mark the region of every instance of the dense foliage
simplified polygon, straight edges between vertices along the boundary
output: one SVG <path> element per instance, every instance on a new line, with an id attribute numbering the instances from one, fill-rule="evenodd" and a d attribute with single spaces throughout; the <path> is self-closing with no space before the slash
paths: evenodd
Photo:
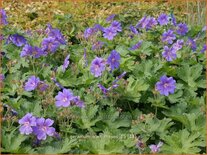
<path id="1" fill-rule="evenodd" d="M 159 14 L 154 14 L 149 11 L 139 15 L 126 13 L 112 14 L 105 18 L 95 18 L 86 24 L 80 23 L 69 15 L 56 15 L 52 24 L 41 25 L 41 29 L 32 30 L 26 30 L 10 24 L 6 12 L 2 8 L 1 13 L 2 66 L 0 78 L 2 84 L 1 101 L 3 105 L 2 114 L 2 153 L 82 153 L 106 154 L 117 153 L 157 153 L 186 154 L 205 153 L 206 136 L 205 100 L 206 84 L 205 75 L 206 29 L 203 25 L 191 26 L 184 23 L 180 17 L 176 18 L 172 11 L 164 11 Z"/>

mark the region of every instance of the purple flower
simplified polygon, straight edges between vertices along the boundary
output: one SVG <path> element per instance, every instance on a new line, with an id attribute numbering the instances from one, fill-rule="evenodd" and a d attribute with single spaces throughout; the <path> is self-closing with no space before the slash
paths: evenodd
<path id="1" fill-rule="evenodd" d="M 164 14 L 160 14 L 160 15 L 157 20 L 158 20 L 159 24 L 162 25 L 167 25 L 169 21 L 168 16 L 169 15 Z"/>
<path id="2" fill-rule="evenodd" d="M 191 38 L 190 37 L 186 43 L 189 47 L 190 45 L 190 48 L 194 51 L 196 51 L 197 47 L 196 42 L 194 39 Z"/>
<path id="3" fill-rule="evenodd" d="M 38 85 L 39 90 L 43 92 L 44 91 L 50 86 L 42 81 L 40 81 Z"/>
<path id="4" fill-rule="evenodd" d="M 24 57 L 29 56 L 32 54 L 32 46 L 31 46 L 28 44 L 26 44 L 23 48 L 20 54 L 20 57 Z"/>
<path id="5" fill-rule="evenodd" d="M 97 77 L 101 76 L 103 71 L 105 70 L 105 66 L 106 64 L 104 59 L 102 58 L 96 57 L 91 63 L 91 65 L 90 70 L 92 74 L 96 77 Z"/>
<path id="6" fill-rule="evenodd" d="M 5 78 L 4 74 L 0 74 L 0 82 L 2 82 Z"/>
<path id="7" fill-rule="evenodd" d="M 175 90 L 176 86 L 176 81 L 172 78 L 174 77 L 169 77 L 169 78 L 165 75 L 161 77 L 159 82 L 156 83 L 156 90 L 158 90 L 162 96 L 163 95 L 168 96 L 169 94 L 173 94 Z"/>
<path id="8" fill-rule="evenodd" d="M 64 71 L 65 73 L 65 71 L 67 68 L 69 64 L 69 59 L 70 55 L 66 55 L 68 56 L 66 57 L 62 66 L 63 73 Z"/>
<path id="9" fill-rule="evenodd" d="M 1 14 L 0 25 L 4 24 L 2 25 L 7 25 L 8 24 L 7 20 L 7 16 L 5 10 L 4 9 L 0 9 L 0 16 Z"/>
<path id="10" fill-rule="evenodd" d="M 175 19 L 174 14 L 171 14 L 171 21 L 174 26 L 176 26 L 177 25 L 176 18 Z"/>
<path id="11" fill-rule="evenodd" d="M 95 24 L 93 28 L 94 30 L 94 32 L 102 31 L 103 29 L 103 27 L 99 24 Z"/>
<path id="12" fill-rule="evenodd" d="M 49 38 L 44 38 L 42 42 L 41 46 L 44 51 L 46 51 L 54 53 L 60 45 L 60 43 L 55 39 L 57 38 L 47 37 Z"/>
<path id="13" fill-rule="evenodd" d="M 106 18 L 106 22 L 109 22 L 113 20 L 116 15 L 114 14 L 111 15 Z"/>
<path id="14" fill-rule="evenodd" d="M 19 47 L 24 46 L 22 45 L 26 44 L 27 41 L 26 40 L 24 37 L 18 34 L 12 34 L 14 35 L 10 35 L 7 40 L 7 43 L 13 42 L 12 43 Z"/>
<path id="15" fill-rule="evenodd" d="M 94 44 L 93 43 L 92 49 L 93 51 L 98 50 L 99 50 L 103 47 L 104 43 L 104 42 L 99 41 L 97 42 Z"/>
<path id="16" fill-rule="evenodd" d="M 117 21 L 113 21 L 111 24 L 110 28 L 111 26 L 111 30 L 112 29 L 118 32 L 121 32 L 122 30 L 121 23 Z"/>
<path id="17" fill-rule="evenodd" d="M 104 87 L 104 86 L 99 83 L 98 85 L 99 89 L 104 93 L 102 94 L 107 94 L 108 93 L 108 89 Z"/>
<path id="18" fill-rule="evenodd" d="M 188 28 L 186 24 L 181 23 L 177 25 L 177 31 L 176 31 L 179 35 L 183 36 L 188 32 Z"/>
<path id="19" fill-rule="evenodd" d="M 132 33 L 136 35 L 137 33 L 138 35 L 138 32 L 136 28 L 133 26 L 131 24 L 129 28 Z"/>
<path id="20" fill-rule="evenodd" d="M 120 62 L 119 62 L 121 58 L 119 53 L 115 50 L 112 50 L 112 51 L 107 60 L 107 62 L 110 66 L 111 70 L 113 70 L 117 68 L 119 68 L 120 64 Z"/>
<path id="21" fill-rule="evenodd" d="M 75 96 L 72 101 L 74 105 L 79 106 L 77 107 L 84 108 L 85 106 L 85 105 L 83 101 L 81 101 L 79 96 Z"/>
<path id="22" fill-rule="evenodd" d="M 176 37 L 173 30 L 168 30 L 167 32 L 165 31 L 162 35 L 162 42 L 168 42 L 166 43 L 171 44 L 174 42 L 172 41 L 176 39 Z"/>
<path id="23" fill-rule="evenodd" d="M 116 84 L 117 81 L 118 83 L 118 79 L 119 80 L 125 76 L 126 74 L 125 70 L 121 75 L 119 75 L 117 79 L 115 79 L 112 83 L 112 85 Z"/>
<path id="24" fill-rule="evenodd" d="M 48 118 L 49 119 L 42 118 L 38 118 L 36 121 L 36 125 L 37 126 L 33 127 L 34 133 L 37 137 L 38 140 L 46 140 L 47 136 L 53 136 L 55 132 L 55 128 L 51 127 L 54 122 L 54 121 Z"/>
<path id="25" fill-rule="evenodd" d="M 92 36 L 95 32 L 93 28 L 87 28 L 84 32 L 84 38 L 86 38 L 86 39 Z"/>
<path id="26" fill-rule="evenodd" d="M 52 80 L 56 85 L 57 86 L 61 89 L 65 89 L 64 88 L 56 79 L 57 78 L 51 78 Z"/>
<path id="27" fill-rule="evenodd" d="M 159 142 L 156 146 L 155 144 L 149 145 L 149 149 L 150 148 L 152 153 L 156 153 L 160 151 L 160 148 L 163 144 L 163 142 Z"/>
<path id="28" fill-rule="evenodd" d="M 108 28 L 104 28 L 103 30 L 104 34 L 103 32 L 104 39 L 105 38 L 109 40 L 113 40 L 113 38 L 117 35 L 117 31 L 111 27 L 106 27 Z"/>
<path id="29" fill-rule="evenodd" d="M 176 43 L 175 42 L 172 46 L 172 49 L 176 51 L 180 50 L 183 46 L 184 42 L 184 40 L 180 39 L 182 40 L 177 40 Z"/>
<path id="30" fill-rule="evenodd" d="M 49 23 L 47 26 L 46 32 L 48 35 L 48 37 L 55 38 L 56 40 L 57 41 L 61 44 L 66 44 L 66 43 L 65 39 L 60 30 L 56 28 L 57 29 L 52 28 L 52 27 Z"/>
<path id="31" fill-rule="evenodd" d="M 167 47 L 169 46 L 164 46 L 164 51 L 162 52 L 162 56 L 168 61 L 172 61 L 177 58 L 176 51 L 172 48 Z"/>
<path id="32" fill-rule="evenodd" d="M 206 51 L 206 44 L 204 44 L 204 45 L 200 52 L 203 53 Z"/>
<path id="33" fill-rule="evenodd" d="M 30 77 L 29 77 L 27 82 L 26 82 L 24 87 L 25 91 L 31 91 L 36 89 L 40 81 L 40 79 L 38 77 L 32 76 Z"/>
<path id="34" fill-rule="evenodd" d="M 36 119 L 33 115 L 32 117 L 32 114 L 29 113 L 27 114 L 22 118 L 18 121 L 21 126 L 19 130 L 21 134 L 25 134 L 28 135 L 32 133 L 33 132 L 33 128 L 32 127 L 36 126 Z"/>
<path id="35" fill-rule="evenodd" d="M 31 56 L 35 58 L 38 58 L 47 54 L 40 48 L 36 46 L 35 46 L 33 47 L 32 48 Z"/>
<path id="36" fill-rule="evenodd" d="M 155 18 L 151 17 L 147 16 L 149 17 L 144 16 L 138 23 L 136 26 L 136 28 L 140 28 L 144 29 L 145 28 L 147 30 L 151 29 L 153 26 L 157 25 L 157 22 Z"/>
<path id="37" fill-rule="evenodd" d="M 71 105 L 71 102 L 74 98 L 73 94 L 70 90 L 66 89 L 65 90 L 64 88 L 62 92 L 58 92 L 58 94 L 55 98 L 56 100 L 55 104 L 56 102 L 56 107 L 67 107 Z"/>
<path id="38" fill-rule="evenodd" d="M 139 42 L 132 46 L 129 50 L 136 50 L 140 48 L 142 44 L 142 41 L 139 41 Z"/>

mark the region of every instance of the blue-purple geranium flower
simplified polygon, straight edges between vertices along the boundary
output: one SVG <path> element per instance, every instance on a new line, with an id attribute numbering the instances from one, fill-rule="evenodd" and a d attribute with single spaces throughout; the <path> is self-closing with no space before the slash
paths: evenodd
<path id="1" fill-rule="evenodd" d="M 182 39 L 178 40 L 172 45 L 172 48 L 176 51 L 180 50 L 183 46 L 184 42 L 184 40 Z"/>
<path id="2" fill-rule="evenodd" d="M 62 66 L 62 69 L 64 73 L 65 71 L 69 65 L 69 59 L 70 55 L 66 55 L 68 56 L 66 57 Z"/>
<path id="3" fill-rule="evenodd" d="M 42 81 L 40 81 L 38 85 L 39 90 L 43 92 L 43 91 L 47 91 L 46 90 L 49 86 L 49 85 Z"/>
<path id="4" fill-rule="evenodd" d="M 38 77 L 32 76 L 30 77 L 29 77 L 27 82 L 26 82 L 24 87 L 25 91 L 31 91 L 36 89 L 40 81 L 40 79 Z"/>
<path id="5" fill-rule="evenodd" d="M 109 15 L 106 19 L 106 22 L 109 22 L 113 20 L 116 15 L 114 14 Z"/>
<path id="6" fill-rule="evenodd" d="M 14 35 L 10 35 L 7 40 L 7 43 L 13 42 L 12 43 L 19 47 L 24 46 L 22 45 L 26 44 L 27 40 L 22 36 L 18 34 L 12 34 Z"/>
<path id="7" fill-rule="evenodd" d="M 163 95 L 168 96 L 169 94 L 173 94 L 176 88 L 176 81 L 172 78 L 174 77 L 169 77 L 169 78 L 165 75 L 161 77 L 159 82 L 156 83 L 156 90 L 159 91 L 160 94 Z"/>
<path id="8" fill-rule="evenodd" d="M 7 19 L 6 11 L 4 9 L 0 9 L 0 16 L 1 14 L 0 25 L 4 24 L 2 25 L 7 25 L 8 24 Z"/>
<path id="9" fill-rule="evenodd" d="M 31 46 L 28 44 L 26 44 L 23 48 L 20 54 L 21 57 L 26 57 L 31 55 L 32 53 L 32 46 Z"/>
<path id="10" fill-rule="evenodd" d="M 187 25 L 183 23 L 179 23 L 177 26 L 177 32 L 176 30 L 177 34 L 178 34 L 182 36 L 184 36 L 188 31 L 188 26 Z"/>
<path id="11" fill-rule="evenodd" d="M 167 25 L 169 21 L 169 19 L 168 15 L 164 14 L 160 14 L 160 15 L 157 20 L 158 21 L 160 25 Z"/>
<path id="12" fill-rule="evenodd" d="M 56 40 L 58 39 L 51 37 L 47 37 L 49 38 L 44 38 L 42 42 L 42 45 L 41 46 L 44 51 L 50 52 L 54 53 L 60 45 L 59 41 Z"/>
<path id="13" fill-rule="evenodd" d="M 71 102 L 74 98 L 73 94 L 70 90 L 66 89 L 62 89 L 64 90 L 62 92 L 58 92 L 58 94 L 55 98 L 56 100 L 55 105 L 56 103 L 56 107 L 67 107 L 71 105 Z"/>
<path id="14" fill-rule="evenodd" d="M 131 24 L 129 28 L 132 33 L 136 35 L 137 33 L 138 35 L 138 32 L 136 28 L 132 25 Z"/>
<path id="15" fill-rule="evenodd" d="M 196 42 L 194 39 L 190 38 L 189 38 L 186 43 L 193 51 L 196 51 L 197 47 Z"/>
<path id="16" fill-rule="evenodd" d="M 152 153 L 158 153 L 160 150 L 160 148 L 163 144 L 163 142 L 159 142 L 156 146 L 155 144 L 149 145 L 149 147 Z"/>
<path id="17" fill-rule="evenodd" d="M 169 43 L 167 44 L 171 44 L 174 42 L 172 41 L 176 39 L 176 37 L 173 30 L 167 30 L 169 31 L 165 31 L 162 35 L 162 42 Z"/>
<path id="18" fill-rule="evenodd" d="M 98 50 L 99 50 L 103 47 L 104 43 L 105 42 L 98 41 L 94 43 L 92 47 L 92 49 L 93 51 Z"/>
<path id="19" fill-rule="evenodd" d="M 36 119 L 33 115 L 32 117 L 32 114 L 29 113 L 27 114 L 22 118 L 18 121 L 21 126 L 19 130 L 21 134 L 25 134 L 28 135 L 32 133 L 33 132 L 33 128 L 32 127 L 36 126 Z"/>
<path id="20" fill-rule="evenodd" d="M 141 47 L 142 43 L 142 41 L 139 41 L 139 42 L 132 46 L 129 50 L 133 50 L 131 51 L 139 49 Z"/>
<path id="21" fill-rule="evenodd" d="M 46 140 L 47 136 L 53 136 L 55 132 L 55 128 L 51 127 L 53 125 L 54 121 L 48 118 L 49 119 L 42 118 L 38 118 L 36 121 L 36 125 L 37 126 L 33 127 L 34 133 L 37 137 L 38 140 Z"/>
<path id="22" fill-rule="evenodd" d="M 149 16 L 147 17 L 145 16 L 141 19 L 140 19 L 136 26 L 136 28 L 140 28 L 148 30 L 151 29 L 156 25 L 157 25 L 157 20 L 154 18 Z"/>
<path id="23" fill-rule="evenodd" d="M 111 24 L 110 28 L 111 26 L 111 30 L 112 29 L 118 32 L 121 32 L 122 30 L 121 23 L 117 21 L 113 21 Z"/>
<path id="24" fill-rule="evenodd" d="M 115 30 L 111 27 L 106 27 L 108 28 L 104 28 L 103 30 L 104 34 L 103 32 L 104 39 L 105 38 L 109 40 L 113 40 L 113 38 L 117 35 L 117 31 Z"/>
<path id="25" fill-rule="evenodd" d="M 204 44 L 203 47 L 200 52 L 203 53 L 206 51 L 206 44 Z"/>
<path id="26" fill-rule="evenodd" d="M 97 57 L 92 61 L 91 65 L 90 70 L 92 74 L 96 77 L 98 77 L 102 75 L 102 73 L 105 69 L 106 63 L 104 59 L 102 58 Z"/>
<path id="27" fill-rule="evenodd" d="M 56 28 L 51 28 L 53 27 L 49 24 L 48 23 L 47 34 L 48 32 L 48 37 L 55 38 L 56 40 L 57 41 L 61 44 L 66 44 L 66 41 L 60 30 Z"/>
<path id="28" fill-rule="evenodd" d="M 120 64 L 120 59 L 121 59 L 120 55 L 116 50 L 112 50 L 112 51 L 107 60 L 107 62 L 110 66 L 111 70 L 113 70 L 117 68 L 119 68 Z"/>
<path id="29" fill-rule="evenodd" d="M 168 61 L 172 61 L 177 58 L 176 52 L 177 51 L 172 48 L 167 47 L 169 46 L 164 46 L 164 51 L 162 52 L 162 56 Z"/>

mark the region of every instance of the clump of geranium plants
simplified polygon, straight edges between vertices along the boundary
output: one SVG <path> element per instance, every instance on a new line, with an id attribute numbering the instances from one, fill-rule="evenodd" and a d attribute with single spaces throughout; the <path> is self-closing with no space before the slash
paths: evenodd
<path id="1" fill-rule="evenodd" d="M 156 17 L 144 16 L 138 21 L 123 24 L 119 19 L 119 15 L 112 14 L 105 20 L 101 20 L 96 24 L 84 30 L 78 44 L 68 44 L 67 36 L 58 29 L 49 24 L 40 33 L 36 31 L 21 31 L 15 28 L 11 28 L 7 20 L 6 12 L 2 9 L 1 14 L 2 38 L 3 46 L 1 54 L 3 62 L 0 76 L 0 80 L 3 85 L 2 93 L 3 111 L 2 140 L 3 152 L 14 153 L 100 153 L 104 154 L 119 153 L 205 153 L 205 147 L 205 75 L 205 54 L 206 49 L 205 38 L 206 27 L 198 26 L 197 28 L 191 27 L 184 23 L 177 21 L 173 14 L 163 13 Z"/>

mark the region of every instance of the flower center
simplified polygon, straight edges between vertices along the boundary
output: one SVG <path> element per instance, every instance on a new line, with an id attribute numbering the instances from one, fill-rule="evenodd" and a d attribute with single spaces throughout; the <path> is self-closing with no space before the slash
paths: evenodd
<path id="1" fill-rule="evenodd" d="M 65 96 L 63 99 L 63 102 L 66 102 L 67 100 L 67 98 Z"/>
<path id="2" fill-rule="evenodd" d="M 47 127 L 45 126 L 43 126 L 42 129 L 45 133 L 47 129 Z"/>
<path id="3" fill-rule="evenodd" d="M 164 88 L 167 88 L 168 87 L 168 83 L 165 83 L 164 86 Z"/>
<path id="4" fill-rule="evenodd" d="M 29 122 L 25 122 L 24 124 L 25 126 L 29 126 L 30 123 Z"/>

